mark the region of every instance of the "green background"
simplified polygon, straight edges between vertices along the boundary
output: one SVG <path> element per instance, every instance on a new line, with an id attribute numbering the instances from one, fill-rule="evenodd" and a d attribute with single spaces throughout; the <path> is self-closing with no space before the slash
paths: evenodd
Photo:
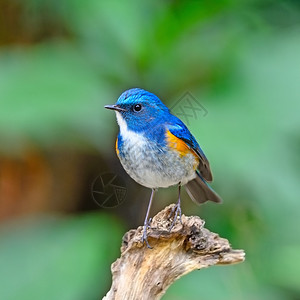
<path id="1" fill-rule="evenodd" d="M 115 138 L 118 130 L 114 114 L 102 108 L 106 104 L 113 104 L 124 90 L 134 87 L 141 87 L 155 93 L 170 107 L 188 91 L 207 111 L 207 115 L 189 119 L 188 125 L 209 158 L 214 176 L 213 188 L 224 198 L 222 206 L 211 203 L 198 207 L 183 194 L 183 213 L 198 215 L 205 219 L 207 228 L 230 240 L 234 248 L 246 250 L 246 262 L 234 266 L 214 267 L 187 275 L 170 287 L 163 299 L 300 299 L 300 293 L 300 154 L 300 3 L 296 1 L 249 0 L 245 1 L 178 1 L 20 0 L 1 0 L 0 5 L 0 181 L 1 209 L 7 211 L 0 219 L 0 299 L 57 299 L 61 300 L 99 299 L 108 291 L 111 283 L 110 265 L 119 255 L 121 237 L 127 230 L 142 224 L 150 192 L 134 183 L 122 170 L 114 151 Z M 93 179 L 103 172 L 118 173 L 126 181 L 127 195 L 125 202 L 113 209 L 104 209 L 94 203 L 90 192 Z M 30 180 L 38 173 L 37 168 L 31 168 L 9 177 L 25 159 L 32 148 L 42 162 L 39 173 L 44 180 L 52 180 L 48 192 L 35 183 L 30 189 L 31 194 L 26 194 Z M 157 193 L 151 215 L 176 200 L 176 188 L 171 188 Z M 31 203 L 34 192 L 38 193 L 37 202 Z M 17 188 L 21 191 L 16 197 L 11 196 Z M 28 208 L 18 213 L 20 206 Z"/>

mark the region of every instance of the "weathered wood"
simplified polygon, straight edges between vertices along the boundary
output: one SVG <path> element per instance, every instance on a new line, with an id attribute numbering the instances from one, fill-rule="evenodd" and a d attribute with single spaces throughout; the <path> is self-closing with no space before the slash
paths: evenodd
<path id="1" fill-rule="evenodd" d="M 123 238 L 121 250 L 121 257 L 114 262 L 111 267 L 112 273 L 112 285 L 110 290 L 103 299 L 108 300 L 128 300 L 145 300 L 160 299 L 170 285 L 176 280 L 182 276 L 194 270 L 208 267 L 214 265 L 224 265 L 232 264 L 244 261 L 245 255 L 244 250 L 233 250 L 228 241 L 217 234 L 211 232 L 204 227 L 204 221 L 197 216 L 188 217 L 182 214 L 182 224 L 178 220 L 172 230 L 168 232 L 173 219 L 168 218 L 174 204 L 167 207 L 156 215 L 151 222 L 151 228 L 148 229 L 148 240 L 153 249 L 149 249 L 141 242 L 143 227 L 141 226 L 126 233 Z"/>

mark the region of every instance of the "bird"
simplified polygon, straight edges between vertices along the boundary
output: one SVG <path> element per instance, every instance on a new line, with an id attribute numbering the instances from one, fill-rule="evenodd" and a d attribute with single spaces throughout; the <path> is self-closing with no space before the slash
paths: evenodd
<path id="1" fill-rule="evenodd" d="M 177 116 L 173 115 L 169 109 L 156 95 L 141 88 L 132 88 L 122 93 L 114 105 L 104 105 L 106 109 L 115 111 L 119 130 L 115 146 L 117 155 L 123 167 L 130 177 L 135 180 L 138 184 L 151 189 L 151 194 L 145 218 L 142 237 L 142 241 L 149 248 L 151 248 L 147 236 L 147 230 L 150 225 L 148 220 L 151 207 L 155 192 L 160 188 L 166 188 L 171 186 L 178 185 L 178 199 L 173 211 L 171 212 L 174 216 L 170 230 L 174 225 L 179 216 L 181 222 L 181 186 L 185 186 L 187 192 L 190 197 L 195 203 L 200 204 L 209 200 L 218 203 L 222 201 L 219 195 L 207 184 L 213 180 L 212 174 L 208 160 L 198 143 L 187 127 Z"/>

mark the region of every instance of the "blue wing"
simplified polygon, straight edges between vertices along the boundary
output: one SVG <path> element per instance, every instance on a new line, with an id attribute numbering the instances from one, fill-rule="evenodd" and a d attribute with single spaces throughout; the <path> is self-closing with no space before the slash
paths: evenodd
<path id="1" fill-rule="evenodd" d="M 212 181 L 212 174 L 210 168 L 209 163 L 204 153 L 200 147 L 196 140 L 182 121 L 176 117 L 172 115 L 172 117 L 167 124 L 167 128 L 172 134 L 186 143 L 188 147 L 189 147 L 196 153 L 199 158 L 200 162 L 199 160 L 198 170 L 202 176 L 206 181 Z"/>

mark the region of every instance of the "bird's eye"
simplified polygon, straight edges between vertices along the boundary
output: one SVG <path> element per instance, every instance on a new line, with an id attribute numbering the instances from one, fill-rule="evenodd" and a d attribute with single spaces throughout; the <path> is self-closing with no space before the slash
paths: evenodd
<path id="1" fill-rule="evenodd" d="M 142 107 L 142 105 L 141 104 L 137 104 L 135 105 L 134 105 L 133 109 L 136 113 L 137 112 L 141 111 Z"/>

